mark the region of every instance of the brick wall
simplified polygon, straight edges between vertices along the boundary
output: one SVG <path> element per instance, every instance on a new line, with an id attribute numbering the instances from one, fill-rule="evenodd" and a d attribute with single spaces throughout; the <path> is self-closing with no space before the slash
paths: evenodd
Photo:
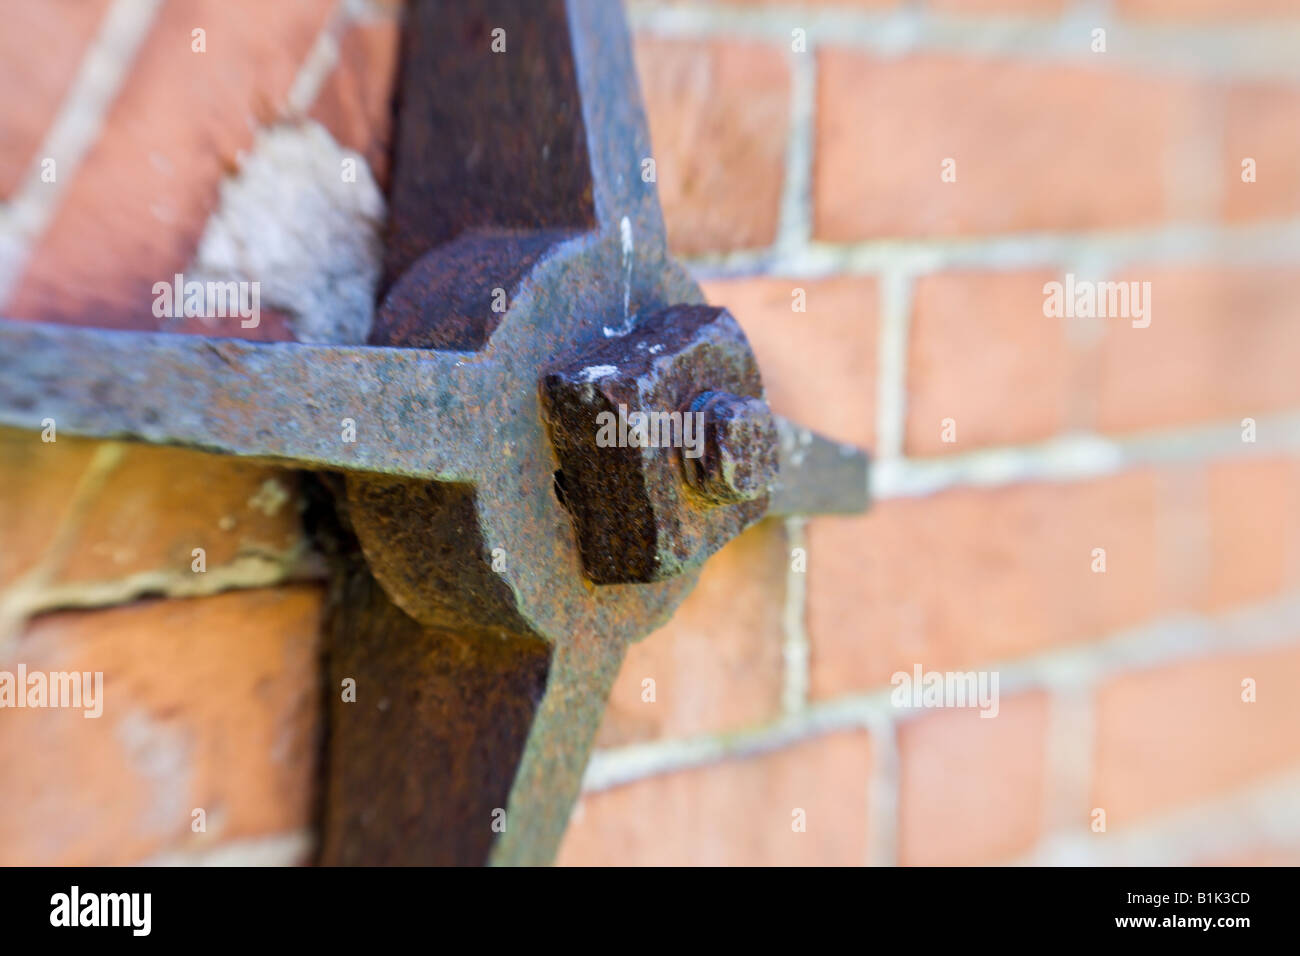
<path id="1" fill-rule="evenodd" d="M 614 690 L 561 863 L 1300 862 L 1300 319 L 1291 290 L 1300 271 L 1300 7 L 1280 0 L 671 0 L 633 0 L 630 15 L 672 247 L 751 335 L 776 410 L 877 453 L 869 515 L 760 524 L 718 554 L 670 625 L 633 647 Z M 99 721 L 68 721 L 60 711 L 9 712 L 0 726 L 0 765 L 20 768 L 0 788 L 0 862 L 296 861 L 309 854 L 316 749 L 321 572 L 300 531 L 301 494 L 288 474 L 205 455 L 0 432 L 0 669 L 17 660 L 103 671 L 130 705 Z M 92 325 L 152 329 L 141 286 L 193 262 L 228 175 L 241 167 L 263 128 L 315 120 L 383 183 L 397 3 L 52 1 L 13 10 L 0 31 L 0 89 L 13 92 L 0 125 L 0 312 Z M 1151 321 L 1045 317 L 1043 286 L 1066 278 L 1150 282 Z M 914 669 L 997 674 L 999 713 L 894 707 L 890 677 Z M 293 337 L 291 302 L 257 334 Z M 192 27 L 207 29 L 207 59 L 190 50 Z M 191 572 L 192 548 L 205 548 L 207 572 Z M 42 159 L 57 159 L 57 180 L 41 181 Z M 192 809 L 206 810 L 206 832 L 191 829 Z"/>

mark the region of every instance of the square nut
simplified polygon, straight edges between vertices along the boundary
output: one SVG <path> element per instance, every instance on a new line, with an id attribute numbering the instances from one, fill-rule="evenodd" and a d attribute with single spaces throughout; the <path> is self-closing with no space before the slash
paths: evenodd
<path id="1" fill-rule="evenodd" d="M 559 463 L 557 490 L 573 519 L 586 575 L 597 584 L 658 581 L 696 567 L 768 510 L 768 490 L 776 476 L 776 433 L 754 356 L 737 322 L 725 309 L 705 306 L 674 306 L 641 318 L 629 334 L 607 340 L 544 373 L 541 383 L 542 403 Z"/>

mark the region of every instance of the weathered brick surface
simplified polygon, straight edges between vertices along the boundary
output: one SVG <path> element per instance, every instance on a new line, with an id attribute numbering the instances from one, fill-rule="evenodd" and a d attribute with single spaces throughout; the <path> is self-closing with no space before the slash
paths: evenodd
<path id="1" fill-rule="evenodd" d="M 929 8 L 939 11 L 966 16 L 985 14 L 997 14 L 1039 16 L 1059 15 L 1066 9 L 1066 0 L 924 0 Z"/>
<path id="2" fill-rule="evenodd" d="M 0 760 L 8 770 L 0 781 L 0 864 L 127 864 L 160 852 L 200 848 L 227 839 L 284 833 L 309 826 L 314 782 L 319 696 L 317 660 L 322 594 L 313 587 L 241 592 L 196 600 L 149 602 L 113 610 L 63 613 L 38 618 L 0 662 L 0 668 L 14 673 L 20 661 L 31 671 L 103 671 L 103 711 L 96 720 L 70 709 L 0 709 Z M 206 810 L 207 833 L 191 832 L 194 808 Z"/>
<path id="3" fill-rule="evenodd" d="M 1230 88 L 1226 95 L 1226 121 L 1223 145 L 1223 208 L 1225 217 L 1232 222 L 1252 220 L 1279 220 L 1293 217 L 1300 213 L 1300 126 L 1292 120 L 1300 109 L 1300 92 L 1293 87 L 1277 84 L 1242 84 Z M 1248 157 L 1255 161 L 1255 182 L 1243 181 L 1243 162 Z M 1300 16 L 1300 5 L 1291 5 L 1292 12 Z"/>
<path id="4" fill-rule="evenodd" d="M 340 144 L 363 155 L 381 188 L 386 186 L 393 119 L 392 100 L 396 77 L 400 39 L 400 22 L 395 18 L 354 24 L 347 29 L 340 42 L 339 62 L 321 90 L 311 111 L 311 117 L 322 123 Z"/>
<path id="5" fill-rule="evenodd" d="M 782 614 L 789 557 L 782 523 L 770 520 L 752 528 L 709 560 L 697 586 L 668 624 L 631 647 L 612 692 L 596 746 L 609 746 L 652 739 L 731 730 L 767 722 L 780 712 L 782 677 Z M 646 701 L 645 680 L 653 680 L 653 701 Z"/>
<path id="6" fill-rule="evenodd" d="M 111 580 L 139 571 L 191 572 L 193 548 L 203 548 L 209 571 L 243 556 L 260 556 L 275 560 L 287 555 L 301 540 L 301 503 L 297 473 L 229 458 L 159 447 L 127 446 L 121 464 L 108 476 L 98 497 L 88 509 L 59 580 L 72 582 Z"/>
<path id="7" fill-rule="evenodd" d="M 109 0 L 50 0 L 41 3 L 15 4 L 5 11 L 5 27 L 0 33 L 0 91 L 22 91 L 22 95 L 7 96 L 4 110 L 0 114 L 0 200 L 10 198 L 33 162 L 42 158 L 35 155 L 76 75 L 80 61 L 93 38 Z M 61 157 L 55 156 L 56 174 Z"/>
<path id="8" fill-rule="evenodd" d="M 836 242 L 893 236 L 954 235 L 1149 225 L 1167 217 L 1167 169 L 1197 130 L 1201 92 L 1195 83 L 1114 70 L 920 54 L 889 60 L 833 47 L 819 54 L 815 175 L 815 235 Z M 956 182 L 941 182 L 941 165 L 948 157 L 956 160 Z"/>
<path id="9" fill-rule="evenodd" d="M 51 544 L 73 500 L 73 494 L 93 455 L 97 443 L 67 438 L 51 443 L 42 443 L 39 433 L 0 428 L 0 486 L 5 491 L 0 496 L 0 589 L 10 586 L 18 577 L 31 571 Z"/>
<path id="10" fill-rule="evenodd" d="M 1092 806 L 1105 809 L 1109 828 L 1125 826 L 1151 816 L 1239 790 L 1272 773 L 1300 765 L 1300 697 L 1294 691 L 1300 684 L 1300 653 L 1295 648 L 1204 659 L 1116 677 L 1098 690 L 1096 700 L 1097 718 Z M 1244 703 L 1242 681 L 1248 678 L 1255 680 L 1256 702 Z"/>
<path id="11" fill-rule="evenodd" d="M 789 68 L 782 48 L 753 43 L 690 41 L 639 35 L 635 52 L 652 140 L 658 185 L 671 248 L 678 256 L 765 246 L 775 239 L 784 171 L 785 137 L 789 114 Z"/>
<path id="12" fill-rule="evenodd" d="M 195 548 L 202 548 L 208 573 L 245 556 L 280 562 L 290 557 L 302 541 L 299 483 L 296 473 L 240 460 L 162 447 L 122 444 L 105 456 L 106 445 L 65 436 L 52 443 L 42 443 L 39 431 L 0 430 L 0 475 L 7 493 L 0 500 L 0 524 L 5 545 L 0 551 L 0 587 L 10 584 L 45 557 L 45 585 L 71 585 L 118 581 L 143 571 L 191 575 Z M 48 553 L 61 527 L 64 535 L 59 556 Z M 91 465 L 97 452 L 102 456 L 92 471 Z"/>
<path id="13" fill-rule="evenodd" d="M 878 291 L 876 281 L 859 277 L 840 277 L 814 280 L 775 278 L 707 281 L 701 284 L 709 302 L 728 307 L 742 326 L 758 360 L 770 403 L 775 411 L 838 440 L 869 448 L 874 438 Z M 793 292 L 802 288 L 807 312 L 792 312 Z"/>
<path id="14" fill-rule="evenodd" d="M 1300 585 L 1300 464 L 1292 459 L 1270 459 L 1214 464 L 1208 470 L 1208 493 L 1210 524 L 1210 584 L 1205 593 L 1205 606 L 1210 612 L 1272 599 Z"/>
<path id="15" fill-rule="evenodd" d="M 101 327 L 152 329 L 160 322 L 152 315 L 152 285 L 184 270 L 217 199 L 220 179 L 237 168 L 239 153 L 251 145 L 255 128 L 278 117 L 296 72 L 332 7 L 332 0 L 292 0 L 270 4 L 252 0 L 197 0 L 186 4 L 164 4 L 103 124 L 103 131 L 69 184 L 52 224 L 38 241 L 17 290 L 5 307 L 13 315 Z M 206 29 L 206 53 L 191 51 L 191 31 Z M 239 336 L 237 322 L 224 334 Z"/>
<path id="16" fill-rule="evenodd" d="M 557 862 L 568 865 L 855 865 L 866 863 L 870 747 L 864 733 L 840 733 L 803 742 L 773 753 L 655 777 L 584 797 L 573 817 Z M 806 831 L 793 832 L 794 810 L 805 810 Z"/>
<path id="17" fill-rule="evenodd" d="M 1004 862 L 1028 851 L 1043 829 L 1046 761 L 1047 698 L 1042 694 L 1000 699 L 997 717 L 982 718 L 977 710 L 930 710 L 899 727 L 899 862 L 905 865 L 972 865 Z"/>
<path id="18" fill-rule="evenodd" d="M 1247 21 L 1251 19 L 1289 18 L 1300 15 L 1300 9 L 1290 0 L 1116 0 L 1116 10 L 1121 16 L 1143 19 L 1174 21 L 1184 20 L 1201 22 L 1215 20 L 1229 23 Z"/>
<path id="19" fill-rule="evenodd" d="M 1061 278 L 1050 271 L 1000 273 L 979 271 L 927 275 L 915 283 L 907 373 L 906 453 L 917 456 L 969 451 L 983 446 L 1024 443 L 1047 438 L 1067 429 L 1072 423 L 1072 394 L 1080 388 L 1083 357 L 1072 346 L 1064 323 L 1071 320 L 1043 316 L 1044 284 Z M 951 443 L 944 440 L 947 419 L 952 419 Z"/>
<path id="20" fill-rule="evenodd" d="M 1119 282 L 1150 282 L 1150 326 L 1136 329 L 1128 319 L 1104 319 L 1098 360 L 1097 423 L 1102 430 L 1120 432 L 1174 425 L 1257 418 L 1300 404 L 1300 329 L 1292 290 L 1300 273 L 1293 269 L 1244 269 L 1207 266 L 1200 268 L 1135 268 L 1114 277 Z"/>
<path id="21" fill-rule="evenodd" d="M 1177 477 L 1141 469 L 1091 482 L 1020 484 L 991 489 L 956 489 L 925 498 L 880 501 L 862 518 L 815 517 L 809 524 L 809 626 L 813 696 L 826 697 L 886 685 L 891 674 L 919 663 L 928 670 L 959 669 L 1104 636 L 1170 611 L 1191 607 L 1197 598 L 1204 548 L 1195 549 L 1195 529 L 1204 516 L 1173 491 Z M 1106 550 L 1106 573 L 1092 571 L 1095 548 Z"/>

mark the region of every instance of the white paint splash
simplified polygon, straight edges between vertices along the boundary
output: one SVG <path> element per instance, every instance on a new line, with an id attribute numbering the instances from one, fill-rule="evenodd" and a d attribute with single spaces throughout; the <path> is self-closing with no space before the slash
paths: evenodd
<path id="1" fill-rule="evenodd" d="M 578 375 L 578 380 L 583 383 L 591 383 L 599 379 L 605 378 L 618 372 L 618 368 L 613 365 L 597 365 L 584 368 Z"/>
<path id="2" fill-rule="evenodd" d="M 237 175 L 221 183 L 219 206 L 207 223 L 194 261 L 186 271 L 201 280 L 247 280 L 260 282 L 261 304 L 286 312 L 299 342 L 342 344 L 364 343 L 369 332 L 382 252 L 380 233 L 385 216 L 385 202 L 363 157 L 339 146 L 324 128 L 312 120 L 260 130 Z M 348 160 L 356 177 L 341 175 Z"/>

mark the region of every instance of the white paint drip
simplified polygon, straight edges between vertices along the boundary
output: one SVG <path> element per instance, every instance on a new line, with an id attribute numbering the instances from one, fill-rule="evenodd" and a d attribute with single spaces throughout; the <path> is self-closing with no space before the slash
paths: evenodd
<path id="1" fill-rule="evenodd" d="M 620 233 L 622 252 L 624 279 L 623 325 L 618 328 L 602 327 L 603 334 L 608 338 L 625 335 L 631 330 L 635 316 L 630 315 L 630 297 L 634 252 L 634 238 L 630 219 L 625 215 L 620 222 Z"/>
<path id="2" fill-rule="evenodd" d="M 630 303 L 630 288 L 633 262 L 634 244 L 631 222 L 625 215 L 620 222 L 620 232 L 622 247 L 624 274 L 624 320 L 626 324 L 629 317 Z"/>

